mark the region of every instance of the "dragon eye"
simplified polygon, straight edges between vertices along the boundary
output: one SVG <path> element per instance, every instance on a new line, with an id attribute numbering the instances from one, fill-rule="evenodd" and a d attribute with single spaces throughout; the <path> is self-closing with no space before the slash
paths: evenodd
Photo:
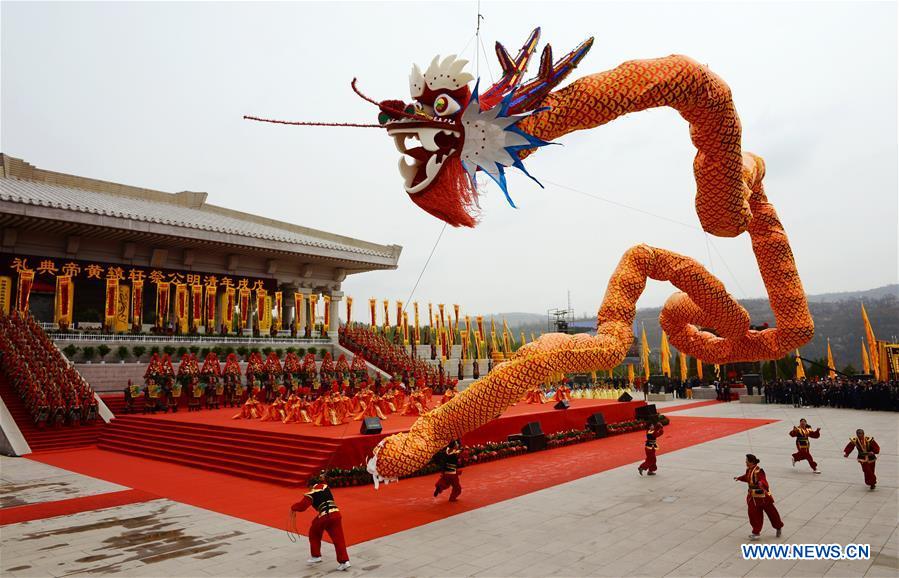
<path id="1" fill-rule="evenodd" d="M 442 117 L 454 114 L 460 110 L 460 105 L 451 97 L 445 94 L 441 94 L 435 99 L 433 107 L 436 114 Z"/>

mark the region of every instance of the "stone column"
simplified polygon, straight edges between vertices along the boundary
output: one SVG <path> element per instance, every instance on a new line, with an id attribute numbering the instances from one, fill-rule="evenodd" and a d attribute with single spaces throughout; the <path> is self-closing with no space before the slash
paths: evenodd
<path id="1" fill-rule="evenodd" d="M 330 306 L 329 318 L 330 324 L 328 330 L 330 336 L 335 339 L 338 337 L 339 323 L 338 311 L 340 302 L 344 296 L 343 292 L 331 290 L 329 293 L 331 299 Z"/>

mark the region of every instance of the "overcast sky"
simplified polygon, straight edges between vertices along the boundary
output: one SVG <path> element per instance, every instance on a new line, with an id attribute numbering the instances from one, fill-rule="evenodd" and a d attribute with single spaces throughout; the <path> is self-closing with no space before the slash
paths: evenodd
<path id="1" fill-rule="evenodd" d="M 409 99 L 407 77 L 413 61 L 426 66 L 434 55 L 465 51 L 486 82 L 499 72 L 492 46 L 498 39 L 514 52 L 534 26 L 542 26 L 542 38 L 561 56 L 591 34 L 597 43 L 571 78 L 615 67 L 625 60 L 683 53 L 707 64 L 731 86 L 742 122 L 744 148 L 766 158 L 766 190 L 785 224 L 807 293 L 868 289 L 897 281 L 897 16 L 895 3 L 520 3 L 483 1 L 481 33 L 486 55 L 474 60 L 476 3 L 116 3 L 82 4 L 2 3 L 2 151 L 43 168 L 172 192 L 208 191 L 210 203 L 376 242 L 404 246 L 398 270 L 351 276 L 343 288 L 361 302 L 370 297 L 407 300 L 443 225 L 416 207 L 404 193 L 393 142 L 380 130 L 273 126 L 241 120 L 243 114 L 297 120 L 376 122 L 377 111 L 352 93 L 348 83 L 356 75 L 363 90 L 377 99 Z M 447 228 L 415 294 L 416 300 L 462 304 L 466 312 L 540 311 L 565 305 L 567 290 L 577 313 L 596 311 L 616 262 L 629 246 L 642 242 L 691 255 L 710 267 L 737 298 L 765 296 L 748 237 L 705 240 L 693 207 L 692 147 L 686 123 L 670 108 L 633 114 L 601 128 L 568 136 L 527 159 L 526 167 L 547 186 L 544 190 L 513 170 L 508 188 L 519 209 L 511 209 L 496 186 L 488 185 L 481 223 L 475 230 Z M 639 305 L 659 306 L 673 290 L 667 283 L 650 282 Z M 659 215 L 673 222 L 580 194 L 560 185 Z"/>

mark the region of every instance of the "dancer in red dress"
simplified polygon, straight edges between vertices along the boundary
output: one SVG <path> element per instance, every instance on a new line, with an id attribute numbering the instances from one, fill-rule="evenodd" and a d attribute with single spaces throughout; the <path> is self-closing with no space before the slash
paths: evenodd
<path id="1" fill-rule="evenodd" d="M 859 428 L 856 432 L 856 437 L 851 438 L 849 442 L 844 449 L 844 457 L 848 458 L 853 449 L 858 449 L 857 460 L 860 464 L 864 474 L 865 484 L 869 486 L 870 490 L 874 490 L 876 485 L 877 479 L 875 473 L 875 467 L 877 456 L 881 449 L 873 437 L 865 436 L 865 431 Z"/>
<path id="2" fill-rule="evenodd" d="M 301 501 L 293 504 L 291 508 L 292 516 L 295 516 L 295 512 L 303 512 L 311 506 L 318 512 L 311 524 L 309 531 L 309 537 L 311 556 L 306 562 L 310 564 L 322 563 L 321 550 L 322 534 L 327 533 L 334 545 L 338 564 L 338 570 L 345 571 L 351 567 L 342 526 L 342 517 L 329 487 L 324 481 L 315 485 L 306 493 Z"/>
<path id="3" fill-rule="evenodd" d="M 748 493 L 746 499 L 748 510 L 748 515 L 752 530 L 749 539 L 758 541 L 764 521 L 763 514 L 767 515 L 769 520 L 776 531 L 776 536 L 780 537 L 782 533 L 783 523 L 775 506 L 765 474 L 764 470 L 760 468 L 758 458 L 752 454 L 746 454 L 746 471 L 744 475 L 734 478 L 735 481 L 740 481 L 748 483 Z"/>
<path id="4" fill-rule="evenodd" d="M 656 457 L 656 452 L 658 448 L 657 438 L 662 436 L 664 432 L 661 424 L 655 421 L 646 432 L 645 451 L 646 458 L 642 464 L 638 468 L 638 473 L 642 476 L 644 470 L 648 471 L 648 475 L 653 476 L 657 470 Z"/>
<path id="5" fill-rule="evenodd" d="M 793 466 L 800 461 L 807 460 L 815 474 L 821 473 L 817 468 L 817 464 L 810 453 L 810 444 L 809 439 L 814 438 L 816 439 L 820 437 L 820 427 L 813 431 L 809 426 L 807 422 L 804 418 L 800 420 L 800 425 L 795 427 L 790 431 L 789 435 L 796 438 L 796 444 L 797 452 L 792 455 Z"/>
<path id="6" fill-rule="evenodd" d="M 459 461 L 461 450 L 461 444 L 458 440 L 454 440 L 444 450 L 443 462 L 441 475 L 436 484 L 433 496 L 435 498 L 446 489 L 451 487 L 452 489 L 449 499 L 450 503 L 457 501 L 462 492 L 462 488 L 459 477 L 461 473 L 459 466 Z"/>

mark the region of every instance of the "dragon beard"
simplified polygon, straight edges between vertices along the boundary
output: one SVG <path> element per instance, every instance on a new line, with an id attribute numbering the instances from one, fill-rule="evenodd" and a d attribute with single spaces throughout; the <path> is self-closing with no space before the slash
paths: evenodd
<path id="1" fill-rule="evenodd" d="M 465 170 L 459 157 L 454 155 L 444 161 L 439 173 L 430 186 L 420 193 L 409 195 L 412 201 L 422 209 L 433 216 L 455 227 L 463 226 L 468 227 L 474 227 L 477 223 L 477 217 L 480 211 L 478 200 L 478 193 L 471 178 Z"/>

